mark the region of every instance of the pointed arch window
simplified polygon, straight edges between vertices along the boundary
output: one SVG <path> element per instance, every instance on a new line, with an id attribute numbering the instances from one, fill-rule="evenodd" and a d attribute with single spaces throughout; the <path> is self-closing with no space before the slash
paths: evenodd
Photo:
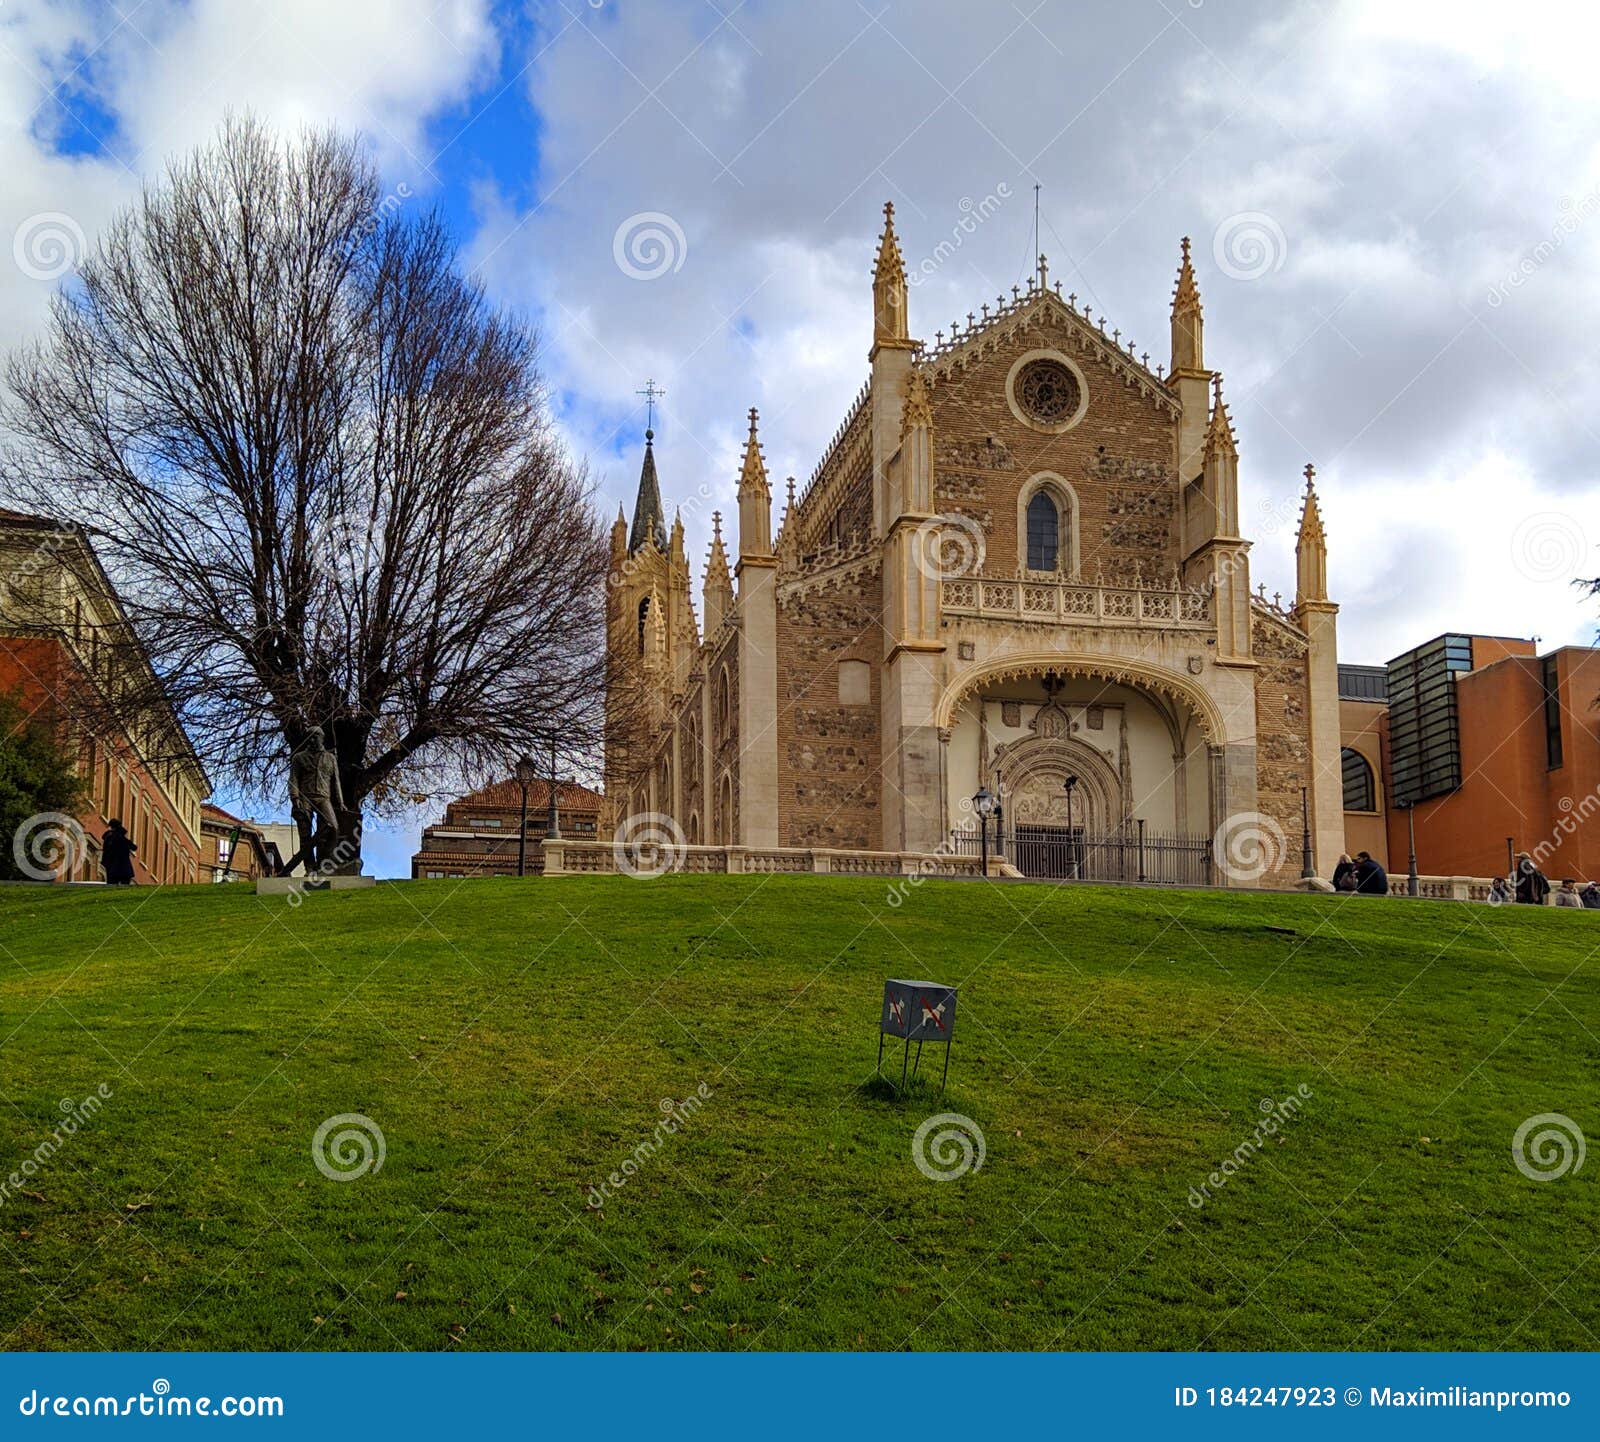
<path id="1" fill-rule="evenodd" d="M 1027 503 L 1027 568 L 1036 571 L 1054 571 L 1058 569 L 1060 529 L 1060 514 L 1054 498 L 1047 490 L 1041 489 Z"/>
<path id="2" fill-rule="evenodd" d="M 638 652 L 641 656 L 645 654 L 647 625 L 649 617 L 649 597 L 640 600 L 638 611 L 637 630 Z"/>

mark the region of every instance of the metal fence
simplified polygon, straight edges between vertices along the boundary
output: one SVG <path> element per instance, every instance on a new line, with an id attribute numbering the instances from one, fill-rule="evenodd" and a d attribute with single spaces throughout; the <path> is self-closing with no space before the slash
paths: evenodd
<path id="1" fill-rule="evenodd" d="M 1001 856 L 1025 876 L 1032 878 L 1095 881 L 1136 882 L 1185 886 L 1206 886 L 1214 883 L 1211 837 L 1152 831 L 1141 821 L 1114 832 L 1092 832 L 1083 827 L 1006 826 L 1002 835 L 989 834 L 989 854 Z M 951 845 L 957 855 L 974 856 L 981 854 L 981 840 L 977 831 L 953 831 Z"/>

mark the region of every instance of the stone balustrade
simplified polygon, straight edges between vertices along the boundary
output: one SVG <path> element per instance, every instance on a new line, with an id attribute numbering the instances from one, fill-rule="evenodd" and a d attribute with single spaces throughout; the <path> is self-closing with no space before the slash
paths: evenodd
<path id="1" fill-rule="evenodd" d="M 659 870 L 692 873 L 736 874 L 767 873 L 897 876 L 975 877 L 980 874 L 979 858 L 935 853 L 889 852 L 818 848 L 755 848 L 688 845 L 661 849 Z M 626 849 L 621 843 L 559 839 L 540 840 L 544 876 L 626 872 L 634 867 L 624 856 Z"/>
<path id="2" fill-rule="evenodd" d="M 1211 597 L 1204 592 L 1182 587 L 1096 584 L 1042 578 L 973 576 L 941 581 L 941 605 L 946 614 L 988 619 L 1067 625 L 1152 626 L 1166 629 L 1207 630 L 1211 628 Z"/>

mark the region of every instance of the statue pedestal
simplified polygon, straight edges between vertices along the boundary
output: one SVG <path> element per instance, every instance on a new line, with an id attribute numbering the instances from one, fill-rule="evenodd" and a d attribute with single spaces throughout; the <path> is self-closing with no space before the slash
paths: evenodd
<path id="1" fill-rule="evenodd" d="M 320 891 L 337 891 L 368 888 L 376 885 L 378 878 L 368 875 L 335 875 L 321 878 L 264 876 L 256 879 L 256 895 L 286 895 Z"/>

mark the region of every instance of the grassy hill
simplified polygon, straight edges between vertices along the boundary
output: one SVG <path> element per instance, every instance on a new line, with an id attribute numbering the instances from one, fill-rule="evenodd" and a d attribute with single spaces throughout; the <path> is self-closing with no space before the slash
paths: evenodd
<path id="1" fill-rule="evenodd" d="M 891 904 L 885 882 L 824 878 L 596 878 L 391 884 L 289 904 L 230 888 L 119 892 L 0 887 L 0 1260 L 0 1335 L 8 1348 L 1593 1348 L 1600 1343 L 1600 1161 L 1535 1182 L 1513 1164 L 1512 1138 L 1527 1117 L 1558 1112 L 1600 1137 L 1600 916 L 1393 900 L 925 883 Z M 899 1098 L 872 1080 L 881 983 L 891 975 L 959 983 L 958 1033 L 948 1092 Z M 931 1181 L 912 1162 L 913 1133 L 938 1112 L 964 1113 L 983 1131 L 984 1164 L 953 1181 Z M 326 1119 L 368 1117 L 384 1136 L 382 1168 L 333 1181 L 313 1162 L 313 1137 Z M 100 1086 L 104 1104 L 16 1187 L 6 1177 Z M 661 1102 L 692 1099 L 690 1119 L 669 1135 Z M 1190 1191 L 1255 1139 L 1209 1197 Z M 597 1211 L 590 1192 L 616 1171 L 623 1182 Z M 655 1138 L 630 1177 L 621 1164 Z"/>

